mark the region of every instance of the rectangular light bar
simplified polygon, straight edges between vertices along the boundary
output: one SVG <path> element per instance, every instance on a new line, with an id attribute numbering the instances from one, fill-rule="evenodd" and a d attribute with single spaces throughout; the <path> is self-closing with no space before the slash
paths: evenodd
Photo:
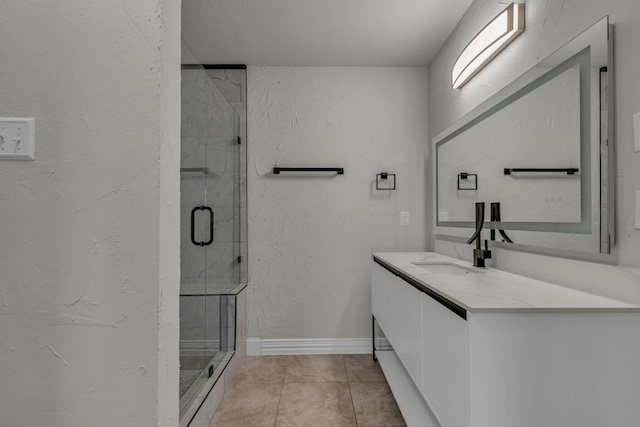
<path id="1" fill-rule="evenodd" d="M 452 69 L 451 76 L 452 85 L 453 89 L 461 88 L 513 40 L 524 31 L 525 22 L 524 17 L 524 4 L 511 3 L 479 32 L 474 37 L 467 45 L 456 61 Z"/>

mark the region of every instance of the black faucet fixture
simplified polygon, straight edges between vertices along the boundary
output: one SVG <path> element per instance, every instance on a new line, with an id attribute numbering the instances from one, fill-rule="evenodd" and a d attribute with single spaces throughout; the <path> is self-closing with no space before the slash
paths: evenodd
<path id="1" fill-rule="evenodd" d="M 495 232 L 497 229 L 503 239 L 503 241 L 509 243 L 513 243 L 513 242 L 502 228 L 501 219 L 500 206 L 500 202 L 492 202 L 490 206 L 491 218 L 490 217 L 491 228 L 490 233 L 490 237 L 492 241 L 496 238 Z"/>
<path id="2" fill-rule="evenodd" d="M 484 223 L 484 218 L 485 202 L 477 202 L 475 205 L 475 232 L 471 238 L 466 243 L 471 244 L 476 240 L 476 247 L 473 252 L 473 265 L 477 267 L 485 267 L 485 260 L 491 258 L 491 252 L 488 248 L 488 244 L 485 239 L 485 249 L 481 249 L 481 233 Z"/>

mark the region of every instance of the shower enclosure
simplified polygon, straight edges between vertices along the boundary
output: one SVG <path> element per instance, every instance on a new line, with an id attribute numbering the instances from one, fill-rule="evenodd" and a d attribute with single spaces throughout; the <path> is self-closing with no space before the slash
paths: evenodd
<path id="1" fill-rule="evenodd" d="M 181 191 L 181 280 L 180 303 L 180 406 L 181 426 L 189 423 L 182 420 L 193 416 L 235 351 L 235 297 L 246 285 L 246 150 L 243 140 L 246 111 L 244 100 L 244 80 L 238 87 L 235 80 L 224 79 L 230 75 L 236 79 L 246 79 L 246 70 L 227 70 L 199 65 L 182 65 Z M 239 99 L 226 99 L 234 96 L 240 86 Z"/>

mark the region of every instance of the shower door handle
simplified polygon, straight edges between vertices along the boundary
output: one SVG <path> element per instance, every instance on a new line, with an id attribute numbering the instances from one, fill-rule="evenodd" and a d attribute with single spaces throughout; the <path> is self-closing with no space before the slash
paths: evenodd
<path id="1" fill-rule="evenodd" d="M 210 207 L 206 206 L 197 206 L 192 209 L 191 214 L 191 240 L 194 245 L 201 246 L 207 246 L 213 243 L 214 237 L 214 215 L 213 211 Z M 195 215 L 197 210 L 207 211 L 209 214 L 209 241 L 197 241 L 195 238 Z"/>
<path id="2" fill-rule="evenodd" d="M 203 206 L 203 210 L 204 210 L 208 211 L 209 215 L 209 240 L 205 242 L 202 242 L 202 246 L 206 246 L 211 245 L 214 239 L 214 214 L 213 210 L 209 207 L 207 206 Z"/>

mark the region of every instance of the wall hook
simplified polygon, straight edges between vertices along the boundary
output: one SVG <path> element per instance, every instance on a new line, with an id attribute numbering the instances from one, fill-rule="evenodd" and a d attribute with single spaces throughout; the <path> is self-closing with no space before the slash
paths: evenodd
<path id="1" fill-rule="evenodd" d="M 388 173 L 383 171 L 376 175 L 376 190 L 396 190 L 396 175 Z"/>

